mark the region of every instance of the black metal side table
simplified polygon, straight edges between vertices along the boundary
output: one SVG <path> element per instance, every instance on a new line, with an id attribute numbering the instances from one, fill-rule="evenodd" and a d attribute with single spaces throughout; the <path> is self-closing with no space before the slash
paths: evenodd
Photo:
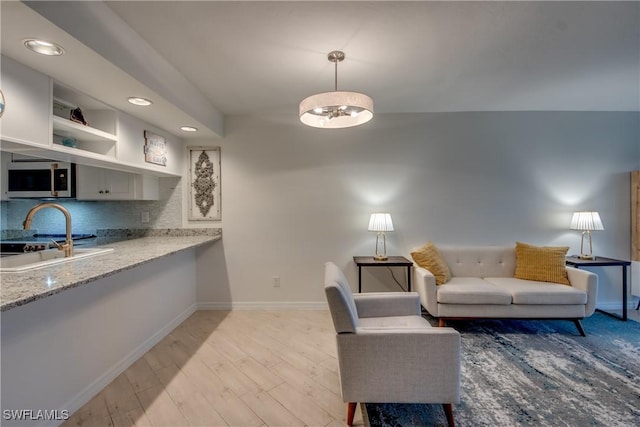
<path id="1" fill-rule="evenodd" d="M 620 319 L 627 322 L 627 289 L 628 285 L 627 276 L 627 268 L 631 265 L 630 261 L 621 260 L 602 257 L 596 257 L 592 260 L 582 259 L 574 256 L 566 257 L 566 264 L 575 268 L 594 267 L 619 266 L 622 268 L 622 316 L 599 309 L 597 310 L 606 314 Z"/>
<path id="2" fill-rule="evenodd" d="M 413 262 L 402 256 L 389 256 L 387 260 L 377 260 L 372 256 L 354 256 L 353 259 L 358 268 L 358 293 L 362 292 L 362 286 L 361 273 L 362 267 L 407 267 L 407 291 L 411 293 L 411 269 L 413 265 Z"/>

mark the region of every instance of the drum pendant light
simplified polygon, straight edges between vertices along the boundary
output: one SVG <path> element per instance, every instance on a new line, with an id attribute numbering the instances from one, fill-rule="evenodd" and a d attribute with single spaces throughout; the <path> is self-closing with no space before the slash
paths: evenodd
<path id="1" fill-rule="evenodd" d="M 328 54 L 328 61 L 335 63 L 335 91 L 320 93 L 305 98 L 299 105 L 299 116 L 302 123 L 309 126 L 320 128 L 342 128 L 351 127 L 363 124 L 371 120 L 373 116 L 373 100 L 365 94 L 356 92 L 338 91 L 337 84 L 337 64 L 345 59 L 345 54 L 340 51 L 333 51 Z"/>

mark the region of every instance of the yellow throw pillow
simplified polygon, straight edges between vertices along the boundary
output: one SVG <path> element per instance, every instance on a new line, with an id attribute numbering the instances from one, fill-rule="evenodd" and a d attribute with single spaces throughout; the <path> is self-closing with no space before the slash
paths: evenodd
<path id="1" fill-rule="evenodd" d="M 570 285 L 567 274 L 565 258 L 569 247 L 540 247 L 519 242 L 516 242 L 516 261 L 515 278 L 556 283 Z"/>
<path id="2" fill-rule="evenodd" d="M 436 247 L 432 242 L 428 242 L 426 245 L 416 251 L 410 253 L 415 262 L 421 267 L 428 269 L 436 278 L 436 285 L 441 285 L 447 282 L 451 279 L 451 274 L 448 266 Z"/>

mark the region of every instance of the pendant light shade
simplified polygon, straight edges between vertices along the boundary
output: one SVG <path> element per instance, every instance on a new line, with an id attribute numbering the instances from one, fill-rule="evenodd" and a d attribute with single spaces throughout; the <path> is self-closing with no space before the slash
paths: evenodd
<path id="1" fill-rule="evenodd" d="M 365 94 L 355 92 L 337 91 L 337 64 L 345 58 L 344 52 L 334 51 L 328 54 L 328 61 L 335 63 L 335 91 L 316 94 L 306 98 L 299 104 L 299 116 L 302 123 L 309 126 L 320 128 L 342 128 L 356 126 L 368 122 L 373 116 L 373 100 Z"/>

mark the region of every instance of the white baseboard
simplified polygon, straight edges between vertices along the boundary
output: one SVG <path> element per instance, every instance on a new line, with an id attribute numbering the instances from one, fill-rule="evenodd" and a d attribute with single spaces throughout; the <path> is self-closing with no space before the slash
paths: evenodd
<path id="1" fill-rule="evenodd" d="M 197 305 L 193 304 L 164 326 L 114 365 L 107 371 L 90 384 L 62 407 L 68 410 L 70 414 L 74 413 L 110 383 L 136 361 L 197 310 Z M 57 424 L 43 423 L 42 426 L 57 425 Z"/>
<path id="2" fill-rule="evenodd" d="M 622 310 L 622 302 L 606 302 L 600 303 L 600 302 L 596 304 L 596 308 L 608 311 L 617 310 Z M 627 305 L 627 309 L 635 309 L 638 303 L 636 298 L 632 297 L 628 299 Z"/>
<path id="3" fill-rule="evenodd" d="M 198 310 L 328 310 L 328 306 L 327 302 L 288 302 L 285 301 L 281 302 L 202 302 L 197 304 Z"/>

